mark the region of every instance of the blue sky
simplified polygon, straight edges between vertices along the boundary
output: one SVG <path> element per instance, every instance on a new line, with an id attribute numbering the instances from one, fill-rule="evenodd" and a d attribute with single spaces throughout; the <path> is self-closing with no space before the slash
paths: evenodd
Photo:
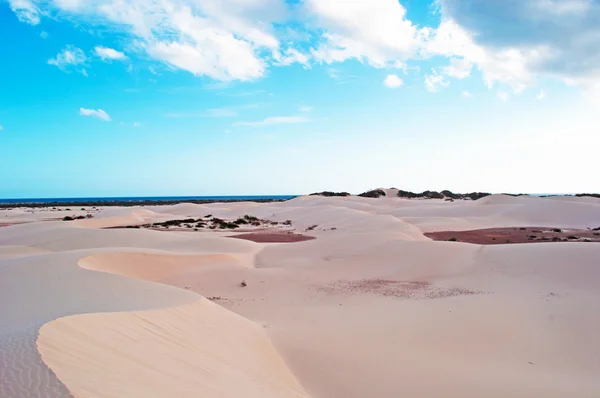
<path id="1" fill-rule="evenodd" d="M 600 104 L 600 6 L 597 0 L 494 0 L 475 2 L 464 0 L 421 1 L 417 0 L 164 0 L 152 2 L 137 0 L 0 0 L 0 198 L 92 196 L 297 194 L 323 190 L 344 190 L 357 193 L 372 188 L 393 186 L 414 191 L 435 190 L 510 192 L 570 192 L 597 191 L 597 149 L 600 145 L 597 114 Z"/>

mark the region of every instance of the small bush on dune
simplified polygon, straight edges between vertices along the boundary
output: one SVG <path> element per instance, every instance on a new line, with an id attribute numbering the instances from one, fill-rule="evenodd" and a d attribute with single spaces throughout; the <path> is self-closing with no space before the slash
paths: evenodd
<path id="1" fill-rule="evenodd" d="M 446 240 L 452 242 L 456 242 L 459 240 L 455 237 L 453 237 Z"/>
<path id="2" fill-rule="evenodd" d="M 74 219 L 73 217 L 69 216 L 65 216 L 63 219 L 63 221 L 73 221 Z"/>

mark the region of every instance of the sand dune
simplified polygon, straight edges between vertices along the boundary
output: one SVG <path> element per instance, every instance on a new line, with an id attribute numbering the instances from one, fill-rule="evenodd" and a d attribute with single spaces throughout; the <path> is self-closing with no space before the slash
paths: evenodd
<path id="1" fill-rule="evenodd" d="M 220 267 L 233 266 L 244 267 L 253 266 L 252 256 L 246 256 L 227 254 L 181 255 L 166 254 L 159 252 L 141 252 L 133 253 L 121 252 L 119 253 L 101 253 L 81 259 L 78 263 L 84 269 L 106 272 L 141 279 L 159 282 L 181 274 L 192 273 L 199 267 Z"/>
<path id="2" fill-rule="evenodd" d="M 76 222 L 44 221 L 47 212 L 28 212 L 22 209 L 3 210 L 0 217 L 29 222 L 0 229 L 0 397 L 91 397 L 154 396 L 251 397 L 454 397 L 585 398 L 599 396 L 600 318 L 594 315 L 600 311 L 600 243 L 553 243 L 486 246 L 430 240 L 422 234 L 430 231 L 529 226 L 572 228 L 600 227 L 600 201 L 587 198 L 543 198 L 494 195 L 475 201 L 411 200 L 398 198 L 300 197 L 281 203 L 231 203 L 96 209 L 95 218 Z M 188 232 L 101 228 L 192 217 L 211 215 L 231 220 L 247 214 L 274 221 L 292 220 L 291 230 L 316 239 L 294 243 L 262 243 L 226 238 L 233 233 L 208 231 Z"/>
<path id="3" fill-rule="evenodd" d="M 273 348 L 263 330 L 255 324 L 202 298 L 193 303 L 177 307 L 143 312 L 79 315 L 59 319 L 42 326 L 37 343 L 42 358 L 76 397 L 250 397 L 263 398 L 304 397 L 308 396 Z"/>

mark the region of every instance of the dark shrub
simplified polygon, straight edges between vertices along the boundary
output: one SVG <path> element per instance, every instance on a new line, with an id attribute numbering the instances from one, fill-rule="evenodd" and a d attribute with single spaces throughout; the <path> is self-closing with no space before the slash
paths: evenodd
<path id="1" fill-rule="evenodd" d="M 398 191 L 397 197 L 408 198 L 415 198 L 421 196 L 417 194 L 409 191 L 399 190 Z"/>
<path id="2" fill-rule="evenodd" d="M 69 216 L 65 216 L 63 219 L 63 221 L 71 221 L 76 220 L 73 217 Z"/>
<path id="3" fill-rule="evenodd" d="M 453 237 L 446 240 L 452 242 L 456 242 L 459 240 L 455 237 Z"/>
<path id="4" fill-rule="evenodd" d="M 287 220 L 282 223 L 282 224 L 287 226 L 291 226 L 292 224 L 292 220 Z"/>
<path id="5" fill-rule="evenodd" d="M 456 199 L 462 199 L 462 195 L 458 194 L 456 194 L 448 190 L 445 190 L 441 191 L 441 194 L 447 198 Z"/>
<path id="6" fill-rule="evenodd" d="M 558 233 L 562 233 L 563 231 L 561 229 L 555 228 L 557 229 L 553 229 L 552 231 Z"/>
<path id="7" fill-rule="evenodd" d="M 312 193 L 308 196 L 315 196 L 334 197 L 342 197 L 351 196 L 351 194 L 347 192 L 336 192 L 328 191 L 324 191 L 322 192 Z"/>
<path id="8" fill-rule="evenodd" d="M 440 193 L 435 191 L 424 191 L 422 194 L 423 197 L 433 199 L 443 199 L 444 197 L 445 196 Z"/>
<path id="9" fill-rule="evenodd" d="M 378 190 L 373 190 L 362 193 L 357 196 L 363 197 L 372 198 L 378 198 L 382 196 L 386 196 L 386 194 L 383 190 L 377 189 Z"/>

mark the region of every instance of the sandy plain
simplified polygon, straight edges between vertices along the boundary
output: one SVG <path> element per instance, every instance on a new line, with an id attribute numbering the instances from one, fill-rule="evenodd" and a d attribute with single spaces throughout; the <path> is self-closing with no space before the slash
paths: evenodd
<path id="1" fill-rule="evenodd" d="M 546 198 L 494 195 L 475 201 L 412 200 L 396 198 L 301 197 L 282 203 L 224 203 L 74 210 L 26 209 L 0 210 L 0 374 L 0 397 L 352 397 L 546 397 L 600 397 L 600 245 L 596 242 L 558 242 L 484 245 L 431 240 L 424 233 L 526 227 L 584 230 L 600 227 L 600 200 L 592 198 Z M 209 214 L 229 221 L 247 215 L 275 222 L 293 222 L 281 230 L 315 238 L 296 242 L 266 242 L 229 238 L 238 232 L 217 229 L 159 231 L 148 228 L 113 228 L 199 217 Z M 65 215 L 94 215 L 90 220 L 59 221 Z"/>

